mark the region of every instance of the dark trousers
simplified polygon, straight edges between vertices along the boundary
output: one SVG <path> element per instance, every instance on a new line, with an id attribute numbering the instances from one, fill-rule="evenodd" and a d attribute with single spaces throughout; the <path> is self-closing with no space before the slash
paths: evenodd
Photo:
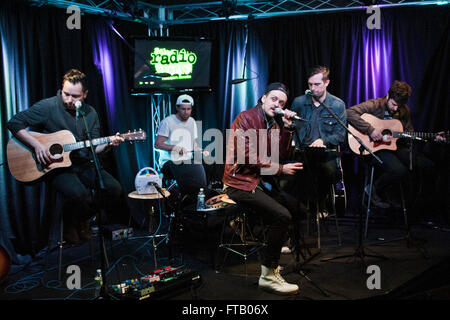
<path id="1" fill-rule="evenodd" d="M 64 200 L 64 205 L 63 209 L 64 215 L 64 219 L 67 223 L 72 224 L 86 220 L 96 213 L 95 209 L 98 209 L 101 204 L 94 200 L 91 190 L 96 189 L 96 170 L 90 165 L 84 166 L 73 166 L 69 168 L 54 172 L 54 174 L 49 176 L 49 182 L 54 189 L 61 194 Z M 121 200 L 122 189 L 120 183 L 110 174 L 106 171 L 102 169 L 101 171 L 105 187 L 105 192 L 103 200 L 103 205 L 107 214 L 120 207 L 119 203 Z"/>
<path id="2" fill-rule="evenodd" d="M 328 156 L 325 152 L 321 157 L 312 157 L 305 154 L 302 160 L 304 169 L 291 178 L 293 181 L 291 189 L 301 200 L 314 200 L 316 199 L 321 200 L 321 204 L 323 207 L 323 203 L 330 190 L 331 186 L 338 181 L 338 173 L 337 160 L 336 156 L 330 153 Z"/>
<path id="3" fill-rule="evenodd" d="M 401 179 L 407 175 L 410 165 L 410 149 L 401 146 L 397 151 L 381 150 L 375 154 L 384 162 L 381 166 L 382 172 L 375 181 L 374 185 L 377 190 L 381 190 L 390 185 L 401 180 Z M 413 151 L 412 156 L 412 160 L 413 168 L 417 169 L 430 170 L 432 169 L 434 165 L 432 161 L 425 157 L 422 153 Z M 375 159 L 370 160 L 379 168 L 380 166 Z"/>
<path id="4" fill-rule="evenodd" d="M 171 161 L 167 161 L 163 166 L 161 170 L 164 175 L 170 175 L 176 180 L 182 194 L 187 195 L 198 194 L 200 188 L 202 188 L 206 191 L 207 186 L 207 182 L 205 170 L 202 164 L 186 164 L 184 163 L 176 164 Z"/>
<path id="5" fill-rule="evenodd" d="M 267 228 L 266 235 L 267 245 L 261 252 L 261 264 L 270 268 L 276 268 L 280 259 L 281 249 L 285 241 L 287 240 L 288 230 L 291 224 L 292 216 L 289 210 L 282 204 L 280 202 L 285 202 L 286 198 L 280 197 L 279 202 L 272 197 L 267 194 L 259 188 L 257 188 L 253 191 L 246 191 L 238 189 L 229 186 L 226 190 L 228 196 L 239 205 L 249 208 L 254 211 L 255 214 L 262 218 L 263 222 Z M 292 204 L 285 204 L 292 207 Z"/>

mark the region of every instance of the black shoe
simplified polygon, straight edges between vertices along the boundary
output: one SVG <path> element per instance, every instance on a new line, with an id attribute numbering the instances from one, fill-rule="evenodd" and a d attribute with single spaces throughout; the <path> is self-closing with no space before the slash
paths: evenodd
<path id="1" fill-rule="evenodd" d="M 382 201 L 382 200 L 376 192 L 376 190 L 374 186 L 372 186 L 371 202 L 374 206 L 385 209 L 389 208 L 391 206 L 387 203 Z M 369 186 L 367 185 L 364 190 L 367 196 L 369 196 Z"/>

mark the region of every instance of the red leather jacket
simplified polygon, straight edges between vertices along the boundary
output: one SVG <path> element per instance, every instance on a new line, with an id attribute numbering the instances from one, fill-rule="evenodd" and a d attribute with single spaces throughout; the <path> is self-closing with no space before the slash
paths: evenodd
<path id="1" fill-rule="evenodd" d="M 294 130 L 290 130 L 286 128 L 282 128 L 275 122 L 270 131 L 267 131 L 267 126 L 262 105 L 258 104 L 257 106 L 248 110 L 241 112 L 232 123 L 231 132 L 228 138 L 226 162 L 223 179 L 223 183 L 229 186 L 246 191 L 251 191 L 255 189 L 259 182 L 261 174 L 272 174 L 279 175 L 282 171 L 282 165 L 272 160 L 277 155 L 271 152 L 271 147 L 278 147 L 279 155 L 278 160 L 287 160 L 293 150 L 292 141 Z M 278 140 L 272 142 L 272 137 Z M 249 136 L 254 137 L 253 141 Z"/>

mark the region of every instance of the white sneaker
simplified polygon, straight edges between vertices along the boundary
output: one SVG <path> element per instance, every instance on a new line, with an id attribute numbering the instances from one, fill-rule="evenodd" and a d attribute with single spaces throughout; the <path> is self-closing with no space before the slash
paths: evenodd
<path id="1" fill-rule="evenodd" d="M 281 253 L 284 254 L 288 254 L 292 253 L 292 251 L 290 247 L 288 246 L 283 246 L 281 250 Z"/>
<path id="2" fill-rule="evenodd" d="M 261 269 L 262 269 L 260 278 L 258 283 L 260 288 L 274 293 L 285 295 L 294 294 L 298 293 L 299 289 L 298 285 L 294 284 L 287 283 L 285 279 L 281 276 L 280 271 L 280 265 L 275 269 L 271 268 L 261 265 Z"/>

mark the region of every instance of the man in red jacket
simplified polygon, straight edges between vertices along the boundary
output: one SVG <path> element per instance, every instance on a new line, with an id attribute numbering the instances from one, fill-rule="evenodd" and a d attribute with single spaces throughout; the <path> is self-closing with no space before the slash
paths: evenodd
<path id="1" fill-rule="evenodd" d="M 304 169 L 302 163 L 296 163 L 280 164 L 278 159 L 283 160 L 288 158 L 292 150 L 292 137 L 295 130 L 291 119 L 297 114 L 289 110 L 283 110 L 284 115 L 277 115 L 276 108 L 284 109 L 288 96 L 288 89 L 283 83 L 273 83 L 268 85 L 263 95 L 256 106 L 239 114 L 232 124 L 232 131 L 228 140 L 227 155 L 223 179 L 225 190 L 229 197 L 237 203 L 252 209 L 261 216 L 267 228 L 267 244 L 262 251 L 262 258 L 261 275 L 259 279 L 259 287 L 280 294 L 296 294 L 300 288 L 295 284 L 287 283 L 280 275 L 279 259 L 282 246 L 286 240 L 289 226 L 292 218 L 291 213 L 286 207 L 264 192 L 259 185 L 262 175 L 293 175 L 298 170 Z"/>

